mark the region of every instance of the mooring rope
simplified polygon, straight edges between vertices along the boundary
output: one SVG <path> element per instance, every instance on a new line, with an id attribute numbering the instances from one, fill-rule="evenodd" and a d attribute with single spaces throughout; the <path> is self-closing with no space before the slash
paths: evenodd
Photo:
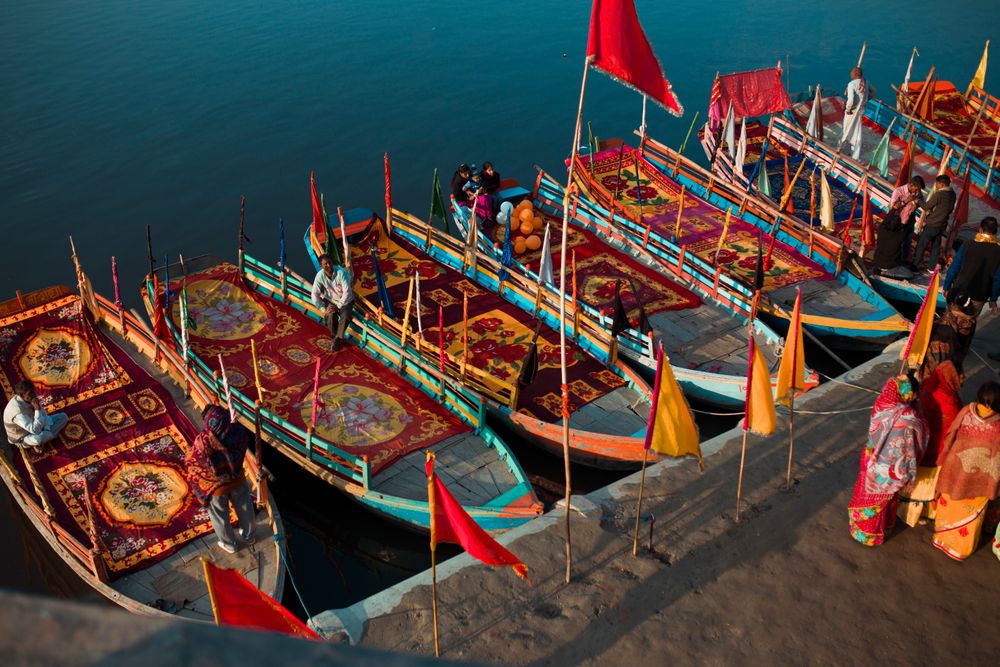
<path id="1" fill-rule="evenodd" d="M 290 582 L 300 604 L 307 618 L 307 623 L 311 622 L 313 617 L 308 610 L 301 594 L 297 586 L 291 569 L 289 566 L 281 541 L 283 537 L 280 533 L 274 533 L 274 540 L 278 548 L 279 555 L 286 571 Z M 321 629 L 317 626 L 310 625 L 317 633 L 323 636 Z"/>

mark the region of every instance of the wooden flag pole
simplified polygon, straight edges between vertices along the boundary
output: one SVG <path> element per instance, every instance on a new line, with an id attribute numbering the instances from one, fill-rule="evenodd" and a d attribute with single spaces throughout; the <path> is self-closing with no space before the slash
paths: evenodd
<path id="1" fill-rule="evenodd" d="M 862 65 L 866 50 L 868 42 L 864 41 L 859 57 L 857 65 L 860 68 Z"/>
<path id="2" fill-rule="evenodd" d="M 681 234 L 681 224 L 685 201 L 686 185 L 682 185 L 682 187 L 679 198 L 679 205 L 674 230 L 674 240 L 680 238 Z"/>
<path id="3" fill-rule="evenodd" d="M 955 171 L 956 175 L 959 175 L 968 153 L 970 147 L 986 106 L 986 105 L 982 103 L 975 119 L 973 126 L 966 141 L 960 158 L 956 166 Z"/>
<path id="4" fill-rule="evenodd" d="M 352 262 L 348 246 L 345 221 L 342 207 L 338 206 L 337 211 L 342 238 L 342 243 L 344 255 L 344 266 L 350 271 Z"/>
<path id="5" fill-rule="evenodd" d="M 988 193 L 996 160 L 998 148 L 1000 145 L 1000 131 L 998 131 L 995 138 L 995 141 L 990 160 L 989 166 L 984 184 L 984 192 Z"/>
<path id="6" fill-rule="evenodd" d="M 636 513 L 632 553 L 633 557 L 637 556 L 637 543 L 641 512 L 641 508 L 644 491 L 644 483 L 648 457 L 648 449 L 644 449 L 643 461 L 641 471 L 640 485 Z"/>
<path id="7" fill-rule="evenodd" d="M 432 583 L 432 611 L 435 657 L 440 657 L 438 625 L 437 602 L 436 573 L 436 510 L 433 467 L 434 461 L 434 453 L 429 451 L 426 454 L 426 460 L 430 468 L 430 474 L 428 474 L 427 484 L 430 527 L 430 540 Z"/>
<path id="8" fill-rule="evenodd" d="M 567 584 L 571 581 L 572 565 L 572 555 L 570 521 L 571 477 L 569 453 L 570 422 L 568 381 L 567 377 L 566 306 L 566 256 L 567 256 L 570 197 L 578 151 L 587 76 L 592 59 L 589 55 L 585 59 L 568 171 L 566 192 L 563 203 L 563 223 L 561 231 L 560 272 L 560 301 L 559 314 L 561 387 L 563 424 L 562 433 L 565 485 L 564 501 L 565 505 L 565 553 L 566 557 L 565 580 Z"/>
<path id="9" fill-rule="evenodd" d="M 742 484 L 742 480 L 744 469 L 748 430 L 744 426 L 742 441 L 742 446 L 739 472 L 735 519 L 736 523 L 740 523 L 740 508 Z"/>
<path id="10" fill-rule="evenodd" d="M 791 490 L 791 472 L 793 456 L 793 447 L 794 443 L 793 430 L 794 404 L 794 394 L 795 388 L 793 383 L 789 397 L 789 445 L 788 460 L 786 478 L 786 490 Z"/>

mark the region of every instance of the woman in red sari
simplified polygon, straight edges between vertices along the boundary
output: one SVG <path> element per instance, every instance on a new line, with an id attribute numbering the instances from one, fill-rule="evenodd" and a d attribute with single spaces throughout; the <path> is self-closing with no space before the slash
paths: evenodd
<path id="1" fill-rule="evenodd" d="M 955 560 L 964 560 L 977 549 L 988 503 L 1000 495 L 1000 383 L 991 381 L 983 384 L 977 393 L 977 400 L 961 410 L 945 437 L 937 460 L 941 468 L 937 486 L 938 495 L 933 544 Z"/>
<path id="2" fill-rule="evenodd" d="M 916 526 L 922 516 L 932 520 L 935 515 L 936 486 L 939 470 L 937 460 L 944 436 L 962 407 L 962 402 L 959 392 L 963 381 L 961 370 L 950 358 L 936 366 L 929 376 L 922 382 L 919 393 L 919 408 L 928 425 L 928 443 L 923 455 L 919 461 L 915 481 L 900 493 L 899 515 L 907 525 Z"/>
<path id="3" fill-rule="evenodd" d="M 873 407 L 868 439 L 861 455 L 860 468 L 852 499 L 848 508 L 851 537 L 865 546 L 876 546 L 882 544 L 894 525 L 900 490 L 915 479 L 917 464 L 927 444 L 927 425 L 916 406 L 919 387 L 914 377 L 907 375 L 900 375 L 887 381 Z"/>

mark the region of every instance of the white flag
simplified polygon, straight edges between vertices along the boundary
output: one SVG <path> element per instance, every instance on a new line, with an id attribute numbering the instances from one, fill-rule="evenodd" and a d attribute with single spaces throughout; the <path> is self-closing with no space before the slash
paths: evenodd
<path id="1" fill-rule="evenodd" d="M 736 151 L 735 138 L 735 126 L 734 109 L 731 102 L 725 124 L 724 135 L 730 157 L 735 158 Z"/>
<path id="2" fill-rule="evenodd" d="M 415 275 L 415 287 L 416 293 L 415 297 L 416 315 L 418 331 L 421 337 L 423 337 L 423 332 L 421 314 L 420 282 L 419 266 Z"/>
<path id="3" fill-rule="evenodd" d="M 743 170 L 746 160 L 746 147 L 747 143 L 746 130 L 746 119 L 743 119 L 741 126 L 740 136 L 735 156 L 734 157 L 734 170 L 736 174 L 741 174 Z"/>
<path id="4" fill-rule="evenodd" d="M 553 270 L 550 247 L 550 226 L 547 222 L 543 241 L 539 269 L 538 274 L 540 283 L 544 282 L 554 286 Z"/>

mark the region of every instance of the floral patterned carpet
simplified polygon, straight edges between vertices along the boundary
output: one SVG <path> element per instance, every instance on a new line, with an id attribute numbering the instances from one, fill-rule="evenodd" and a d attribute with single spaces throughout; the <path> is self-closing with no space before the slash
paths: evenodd
<path id="1" fill-rule="evenodd" d="M 356 293 L 370 297 L 376 292 L 370 249 L 375 243 L 381 268 L 398 319 L 403 316 L 410 277 L 419 271 L 421 294 L 421 322 L 425 340 L 439 346 L 438 309 L 443 308 L 445 345 L 449 354 L 460 357 L 463 351 L 463 292 L 469 296 L 469 364 L 506 381 L 516 381 L 522 364 L 526 357 L 537 322 L 529 314 L 468 279 L 458 272 L 427 258 L 423 251 L 396 236 L 387 241 L 380 221 L 371 226 L 364 239 L 352 249 Z M 517 408 L 519 412 L 547 422 L 561 421 L 561 406 L 558 332 L 542 324 L 538 340 L 538 370 L 534 383 L 520 389 Z M 625 384 L 624 380 L 568 340 L 567 359 L 571 411 Z"/>
<path id="2" fill-rule="evenodd" d="M 934 90 L 934 115 L 933 126 L 955 138 L 964 145 L 975 125 L 975 133 L 970 144 L 969 151 L 987 163 L 991 159 L 998 129 L 997 125 L 984 113 L 976 126 L 977 112 L 970 112 L 962 95 L 949 81 L 937 81 Z M 910 83 L 908 93 L 911 100 L 916 100 L 923 86 L 923 82 Z"/>
<path id="3" fill-rule="evenodd" d="M 577 287 L 578 299 L 610 316 L 613 312 L 616 283 L 621 281 L 621 296 L 632 327 L 638 327 L 640 302 L 647 316 L 664 311 L 697 308 L 702 302 L 698 295 L 607 245 L 593 233 L 570 225 L 567 236 L 567 245 L 571 250 L 571 255 L 567 257 L 567 276 L 571 275 L 572 256 L 576 261 Z M 543 212 L 542 217 L 551 228 L 552 260 L 555 285 L 559 284 L 558 270 L 561 254 L 559 249 L 563 219 Z M 517 257 L 521 262 L 530 264 L 536 271 L 541 258 L 541 249 L 527 252 Z M 497 225 L 494 229 L 495 242 L 503 243 L 504 228 Z"/>
<path id="4" fill-rule="evenodd" d="M 94 525 L 111 579 L 151 565 L 192 539 L 212 530 L 207 513 L 189 490 L 183 467 L 184 454 L 195 434 L 195 429 L 173 402 L 169 393 L 94 327 L 88 314 L 82 316 L 78 297 L 64 296 L 0 318 L 0 383 L 9 399 L 14 384 L 24 378 L 34 382 L 40 399 L 49 412 L 64 411 L 70 419 L 60 435 L 39 451 L 26 450 L 59 522 L 84 545 L 91 545 L 90 526 Z M 26 487 L 32 488 L 24 461 L 19 454 L 14 458 Z"/>
<path id="5" fill-rule="evenodd" d="M 222 355 L 229 384 L 253 400 L 257 398 L 250 345 L 251 337 L 256 344 L 263 394 L 262 405 L 304 430 L 311 420 L 316 359 L 320 359 L 320 382 L 316 434 L 351 454 L 368 455 L 373 475 L 402 456 L 469 429 L 457 418 L 422 392 L 351 344 L 334 353 L 328 329 L 289 306 L 250 291 L 239 278 L 236 266 L 221 264 L 187 277 L 188 313 L 194 323 L 189 335 L 192 349 L 211 369 L 219 369 L 218 355 Z M 173 302 L 171 317 L 179 324 L 179 304 Z M 170 288 L 178 295 L 182 284 L 176 280 Z"/>
<path id="6" fill-rule="evenodd" d="M 594 180 L 611 193 L 618 192 L 618 206 L 624 205 L 631 217 L 638 219 L 641 211 L 641 220 L 667 238 L 673 236 L 679 205 L 681 187 L 643 160 L 637 168 L 634 149 L 626 146 L 619 161 L 619 149 L 606 150 L 594 156 Z M 709 264 L 716 264 L 716 249 L 724 226 L 725 212 L 687 193 L 677 242 Z M 733 215 L 723 247 L 717 260 L 724 270 L 745 282 L 752 283 L 756 264 L 758 243 L 763 244 L 763 253 L 767 252 L 772 237 L 760 233 L 754 226 Z M 811 279 L 830 280 L 834 277 L 813 261 L 780 242 L 775 242 L 770 261 L 766 267 L 764 291 L 766 292 Z M 582 156 L 585 167 L 589 170 L 589 156 Z"/>

